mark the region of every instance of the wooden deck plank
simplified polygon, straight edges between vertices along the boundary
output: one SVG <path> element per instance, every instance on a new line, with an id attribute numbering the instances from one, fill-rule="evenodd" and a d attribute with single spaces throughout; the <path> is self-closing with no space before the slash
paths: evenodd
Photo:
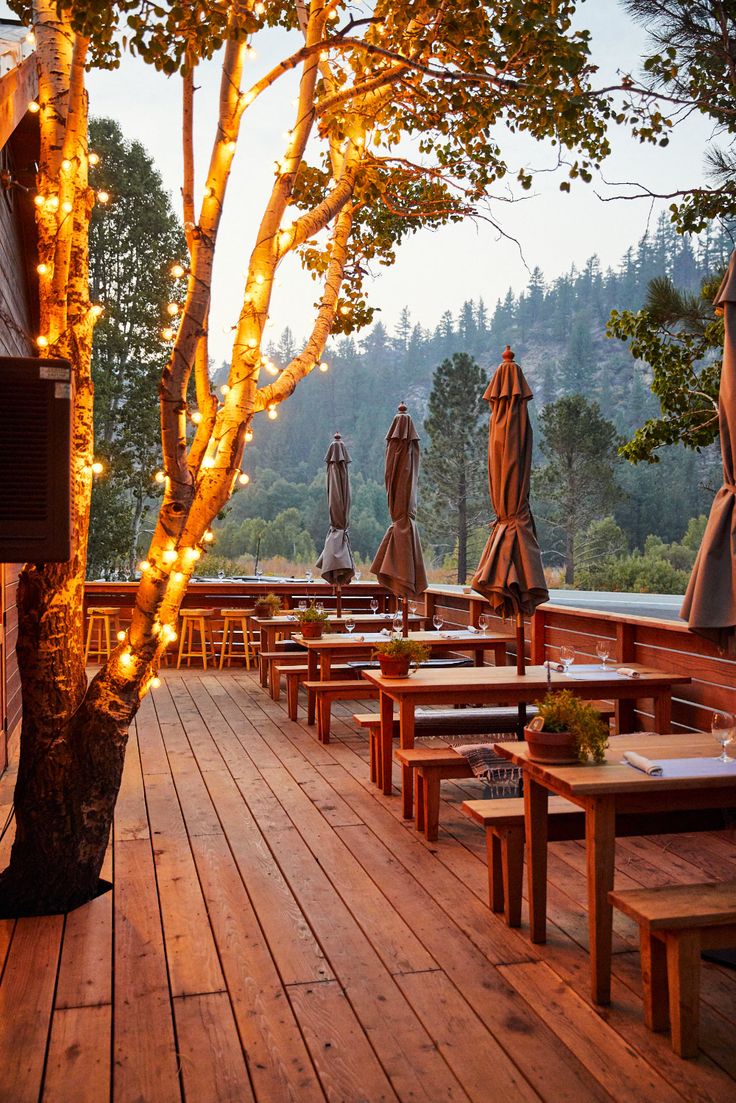
<path id="1" fill-rule="evenodd" d="M 175 998 L 174 1003 L 179 1058 L 181 1065 L 185 1100 L 190 1103 L 254 1103 L 254 1097 L 227 992 L 200 995 Z"/>
<path id="2" fill-rule="evenodd" d="M 87 904 L 69 913 L 66 922 L 55 1002 L 55 1009 L 111 1004 L 112 999 L 112 964 L 113 942 L 112 922 L 113 912 L 113 891 L 107 891 Z"/>
<path id="3" fill-rule="evenodd" d="M 62 915 L 18 920 L 8 954 L 0 992 L 0 1098 L 12 1103 L 37 1103 L 43 1075 L 64 922 Z"/>
<path id="4" fill-rule="evenodd" d="M 115 955 L 113 1066 L 113 1097 L 116 1103 L 181 1103 L 181 1096 L 171 1002 L 153 860 L 148 840 L 127 840 L 115 843 L 115 887 L 114 891 Z"/>
<path id="5" fill-rule="evenodd" d="M 116 840 L 146 839 L 150 837 L 142 775 L 138 735 L 142 722 L 139 715 L 129 735 L 120 789 L 114 815 L 113 835 Z"/>
<path id="6" fill-rule="evenodd" d="M 57 1103 L 61 1100 L 73 1100 L 77 1103 L 100 1103 L 110 1098 L 110 1053 L 112 1026 L 112 1007 L 108 1005 L 74 1007 L 59 1009 L 54 1012 L 42 1099 L 42 1103 Z"/>
<path id="7" fill-rule="evenodd" d="M 325 982 L 320 984 L 290 986 L 289 995 L 296 1013 L 303 1027 L 307 1043 L 312 1053 L 327 1099 L 337 1103 L 395 1103 L 398 1097 L 363 1033 L 360 1024 L 339 985 L 335 982 Z M 439 1102 L 443 1097 L 438 1094 L 435 1098 Z"/>

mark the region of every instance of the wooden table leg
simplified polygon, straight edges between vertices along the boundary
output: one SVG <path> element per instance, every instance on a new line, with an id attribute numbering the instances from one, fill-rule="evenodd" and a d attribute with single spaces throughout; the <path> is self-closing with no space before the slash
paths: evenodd
<path id="1" fill-rule="evenodd" d="M 379 767 L 380 773 L 379 782 L 385 795 L 392 795 L 392 751 L 393 729 L 393 702 L 387 693 L 381 691 L 379 697 L 381 723 L 380 734 Z"/>
<path id="2" fill-rule="evenodd" d="M 526 775 L 524 781 L 524 794 L 528 890 L 530 922 L 530 936 L 533 943 L 544 943 L 546 939 L 547 850 L 548 828 L 548 790 Z"/>
<path id="3" fill-rule="evenodd" d="M 612 936 L 612 908 L 608 899 L 609 892 L 613 890 L 614 880 L 615 833 L 615 800 L 611 797 L 598 797 L 586 809 L 586 858 L 587 862 L 589 927 L 589 947 L 591 962 L 591 992 L 594 1002 L 607 1005 L 610 1001 Z"/>
<path id="4" fill-rule="evenodd" d="M 307 679 L 310 681 L 314 681 L 319 680 L 319 672 L 318 657 L 316 649 L 309 647 L 307 653 L 307 665 L 308 669 L 307 674 Z"/>
<path id="5" fill-rule="evenodd" d="M 670 732 L 671 726 L 671 690 L 665 690 L 654 697 L 654 717 L 655 731 L 662 734 L 666 734 Z"/>
<path id="6" fill-rule="evenodd" d="M 494 658 L 494 664 L 497 666 L 506 666 L 506 643 L 498 643 L 493 646 Z"/>
<path id="7" fill-rule="evenodd" d="M 331 679 L 331 656 L 327 653 L 323 653 L 319 655 L 319 680 L 323 681 L 327 681 Z"/>
<path id="8" fill-rule="evenodd" d="M 401 749 L 409 749 L 414 747 L 415 706 L 414 701 L 403 697 L 399 705 L 400 716 L 399 721 L 400 743 Z M 402 764 L 402 792 L 403 818 L 408 819 L 413 819 L 413 780 L 411 767 Z"/>

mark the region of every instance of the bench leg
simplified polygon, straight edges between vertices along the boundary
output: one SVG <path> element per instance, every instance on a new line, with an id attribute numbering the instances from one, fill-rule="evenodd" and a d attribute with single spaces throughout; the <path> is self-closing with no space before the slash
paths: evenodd
<path id="1" fill-rule="evenodd" d="M 266 688 L 268 684 L 268 660 L 264 658 L 264 654 L 259 654 L 259 675 L 260 685 L 264 688 Z"/>
<path id="2" fill-rule="evenodd" d="M 521 923 L 521 915 L 524 845 L 524 829 L 521 825 L 517 828 L 512 826 L 505 832 L 501 844 L 501 857 L 502 875 L 504 890 L 504 916 L 506 924 L 510 927 L 519 927 Z"/>
<path id="3" fill-rule="evenodd" d="M 369 745 L 370 767 L 370 779 L 373 784 L 380 784 L 378 770 L 379 765 L 378 744 L 377 734 L 373 727 L 368 728 Z"/>
<path id="4" fill-rule="evenodd" d="M 308 689 L 307 694 L 307 723 L 310 725 L 314 725 L 316 717 L 316 696 L 314 692 Z"/>
<path id="5" fill-rule="evenodd" d="M 281 688 L 281 675 L 276 672 L 276 663 L 270 659 L 269 664 L 270 668 L 269 672 L 270 694 L 273 701 L 279 701 Z"/>
<path id="6" fill-rule="evenodd" d="M 331 703 L 328 697 L 322 696 L 317 707 L 317 733 L 319 741 L 326 744 L 330 742 L 331 714 Z"/>
<path id="7" fill-rule="evenodd" d="M 672 1048 L 681 1058 L 696 1057 L 698 1050 L 700 962 L 700 934 L 695 930 L 667 934 L 666 945 Z"/>
<path id="8" fill-rule="evenodd" d="M 415 826 L 417 831 L 425 833 L 427 828 L 426 817 L 426 785 L 424 775 L 418 770 L 413 770 L 413 785 L 414 783 L 416 805 L 415 810 Z"/>
<path id="9" fill-rule="evenodd" d="M 487 827 L 486 832 L 487 862 L 489 887 L 489 907 L 495 913 L 500 913 L 504 911 L 504 890 L 502 870 L 502 841 L 497 833 Z"/>
<path id="10" fill-rule="evenodd" d="M 424 804 L 425 836 L 428 841 L 437 841 L 438 837 L 440 802 L 440 787 L 441 783 L 438 771 L 424 768 L 422 772 L 422 785 L 424 792 Z M 411 782 L 409 778 L 408 787 L 411 793 Z M 408 786 L 405 779 L 403 785 Z"/>
<path id="11" fill-rule="evenodd" d="M 298 705 L 299 683 L 297 678 L 287 676 L 287 710 L 290 721 L 296 721 L 298 717 Z"/>
<path id="12" fill-rule="evenodd" d="M 647 1027 L 653 1031 L 663 1031 L 668 1028 L 669 1018 L 667 964 L 666 947 L 662 940 L 652 936 L 645 928 L 640 929 L 640 955 L 644 1005 L 644 1017 Z"/>
<path id="13" fill-rule="evenodd" d="M 413 819 L 413 771 L 411 767 L 402 764 L 401 769 L 402 799 L 402 813 L 404 819 Z"/>

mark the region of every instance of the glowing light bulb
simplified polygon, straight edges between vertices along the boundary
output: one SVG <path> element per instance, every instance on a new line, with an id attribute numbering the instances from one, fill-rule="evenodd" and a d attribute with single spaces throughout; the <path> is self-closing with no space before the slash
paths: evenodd
<path id="1" fill-rule="evenodd" d="M 43 335 L 39 335 L 36 340 L 36 343 L 39 348 L 44 348 L 48 347 L 49 343 L 48 338 Z"/>
<path id="2" fill-rule="evenodd" d="M 71 169 L 72 165 L 70 160 L 66 158 L 62 160 L 61 165 L 62 170 L 67 172 Z"/>
<path id="3" fill-rule="evenodd" d="M 265 13 L 266 7 L 265 3 L 260 0 L 254 5 L 254 13 L 258 15 L 262 15 Z"/>
<path id="4" fill-rule="evenodd" d="M 39 193 L 34 196 L 34 204 L 38 207 L 44 206 L 45 200 L 43 195 Z"/>
<path id="5" fill-rule="evenodd" d="M 185 574 L 179 571 L 175 571 L 172 575 L 173 580 L 178 583 L 183 582 L 185 578 Z"/>
<path id="6" fill-rule="evenodd" d="M 184 554 L 187 560 L 193 563 L 200 559 L 201 555 L 201 551 L 195 547 L 189 547 L 184 550 Z"/>
<path id="7" fill-rule="evenodd" d="M 100 161 L 100 157 L 96 152 L 90 151 L 88 155 L 88 163 L 93 166 L 98 165 Z"/>
<path id="8" fill-rule="evenodd" d="M 226 148 L 229 153 L 234 153 L 237 147 L 237 143 L 233 140 L 227 141 Z"/>
<path id="9" fill-rule="evenodd" d="M 158 676 L 154 676 L 149 683 L 152 688 L 159 688 L 161 685 L 161 680 Z"/>
<path id="10" fill-rule="evenodd" d="M 164 550 L 162 554 L 162 560 L 166 563 L 170 564 L 176 562 L 178 556 L 178 552 L 174 548 L 169 548 Z"/>
<path id="11" fill-rule="evenodd" d="M 154 475 L 154 479 L 157 483 L 162 484 L 165 482 L 166 478 L 165 472 L 162 470 L 158 470 Z"/>
<path id="12" fill-rule="evenodd" d="M 202 419 L 202 413 L 197 410 L 191 413 L 191 421 L 196 425 L 200 424 Z"/>
<path id="13" fill-rule="evenodd" d="M 91 466 L 91 470 L 93 474 L 99 476 L 104 472 L 104 467 L 103 463 L 99 461 L 94 461 Z"/>
<path id="14" fill-rule="evenodd" d="M 97 192 L 96 198 L 98 202 L 102 205 L 108 204 L 110 198 L 110 194 L 105 190 L 101 190 Z"/>
<path id="15" fill-rule="evenodd" d="M 278 416 L 278 412 L 275 405 L 268 406 L 268 416 L 270 420 L 275 420 Z"/>
<path id="16" fill-rule="evenodd" d="M 120 656 L 120 663 L 124 666 L 129 666 L 132 662 L 132 654 L 128 651 L 124 651 Z"/>
<path id="17" fill-rule="evenodd" d="M 274 376 L 278 374 L 279 369 L 275 363 L 268 361 L 265 366 L 266 370 L 269 374 Z"/>
<path id="18" fill-rule="evenodd" d="M 339 312 L 341 315 L 346 316 L 350 314 L 351 310 L 350 306 L 345 305 L 340 307 Z"/>
<path id="19" fill-rule="evenodd" d="M 71 201 L 67 200 L 62 203 L 61 208 L 64 213 L 70 213 L 73 209 L 73 205 Z"/>
<path id="20" fill-rule="evenodd" d="M 90 312 L 94 318 L 99 318 L 104 311 L 104 307 L 100 304 L 93 304 L 90 308 Z"/>
<path id="21" fill-rule="evenodd" d="M 238 478 L 239 485 L 247 485 L 250 481 L 250 477 L 246 472 L 241 472 Z"/>
<path id="22" fill-rule="evenodd" d="M 291 236 L 291 232 L 288 230 L 280 230 L 278 237 L 279 244 L 281 248 L 286 248 L 290 242 Z"/>
<path id="23" fill-rule="evenodd" d="M 215 465 L 215 460 L 213 456 L 206 456 L 202 462 L 202 467 L 208 469 L 212 469 Z"/>
<path id="24" fill-rule="evenodd" d="M 257 339 L 253 338 L 249 338 L 247 342 L 248 347 L 252 349 L 257 347 L 258 343 Z"/>
<path id="25" fill-rule="evenodd" d="M 48 265 L 44 263 L 37 264 L 36 270 L 39 275 L 43 275 L 47 274 L 49 270 Z"/>
<path id="26" fill-rule="evenodd" d="M 162 338 L 167 341 L 173 340 L 175 333 L 174 329 L 170 327 L 164 327 L 161 332 Z"/>
<path id="27" fill-rule="evenodd" d="M 329 370 L 329 365 L 325 362 L 321 362 L 318 366 L 320 372 L 325 373 Z"/>
<path id="28" fill-rule="evenodd" d="M 116 636 L 117 640 L 121 642 L 125 640 L 126 638 L 126 632 L 123 630 L 121 630 L 117 632 Z"/>
<path id="29" fill-rule="evenodd" d="M 253 439 L 254 433 L 253 435 L 253 430 L 249 428 L 250 429 L 246 430 L 245 437 L 246 442 L 251 442 Z"/>
<path id="30" fill-rule="evenodd" d="M 185 274 L 185 269 L 180 263 L 176 263 L 171 267 L 170 272 L 171 276 L 178 279 L 183 277 Z"/>
<path id="31" fill-rule="evenodd" d="M 211 529 L 207 529 L 204 533 L 202 538 L 204 542 L 209 543 L 213 542 L 214 538 L 214 534 Z"/>
<path id="32" fill-rule="evenodd" d="M 170 316 L 174 317 L 179 314 L 180 308 L 180 304 L 175 302 L 169 302 L 166 308 L 167 312 Z"/>
<path id="33" fill-rule="evenodd" d="M 335 21 L 339 18 L 339 14 L 337 10 L 333 9 L 328 16 L 329 21 Z"/>
<path id="34" fill-rule="evenodd" d="M 223 396 L 225 396 L 230 393 L 230 387 L 228 384 L 224 384 L 220 387 L 220 391 Z"/>
<path id="35" fill-rule="evenodd" d="M 151 568 L 151 564 L 149 560 L 145 559 L 138 563 L 138 568 L 141 573 L 145 573 L 147 571 Z"/>
<path id="36" fill-rule="evenodd" d="M 45 201 L 44 206 L 48 209 L 54 211 L 59 208 L 59 201 L 58 196 L 54 195 L 48 197 Z"/>
<path id="37" fill-rule="evenodd" d="M 35 114 L 40 111 L 40 106 L 38 102 L 32 99 L 28 104 L 28 111 Z"/>
<path id="38" fill-rule="evenodd" d="M 246 106 L 251 104 L 255 98 L 255 92 L 250 91 L 243 95 L 243 101 Z"/>
<path id="39" fill-rule="evenodd" d="M 35 44 L 35 34 L 31 29 L 25 37 L 25 41 L 30 44 Z"/>
<path id="40" fill-rule="evenodd" d="M 211 198 L 214 194 L 213 188 L 209 186 L 205 186 L 203 190 L 203 199 Z"/>
<path id="41" fill-rule="evenodd" d="M 259 285 L 263 285 L 264 283 L 264 277 L 262 273 L 258 273 L 255 278 L 255 282 Z"/>

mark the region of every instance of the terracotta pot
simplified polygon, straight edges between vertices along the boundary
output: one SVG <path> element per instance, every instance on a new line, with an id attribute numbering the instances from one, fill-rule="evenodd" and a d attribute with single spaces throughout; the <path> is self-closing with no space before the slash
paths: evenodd
<path id="1" fill-rule="evenodd" d="M 261 601 L 257 601 L 254 606 L 254 613 L 256 617 L 264 619 L 270 619 L 280 611 L 278 608 L 269 603 Z"/>
<path id="2" fill-rule="evenodd" d="M 324 626 L 324 622 L 318 621 L 313 621 L 309 622 L 303 622 L 300 626 L 300 631 L 303 637 L 309 639 L 315 639 L 320 638 L 323 634 Z"/>
<path id="3" fill-rule="evenodd" d="M 407 656 L 396 656 L 379 654 L 379 662 L 382 675 L 391 678 L 402 678 L 408 675 L 411 659 Z"/>
<path id="4" fill-rule="evenodd" d="M 570 731 L 554 732 L 543 730 L 539 731 L 526 728 L 525 735 L 529 750 L 529 758 L 533 761 L 549 764 L 573 764 L 579 762 L 575 747 L 575 738 Z"/>

